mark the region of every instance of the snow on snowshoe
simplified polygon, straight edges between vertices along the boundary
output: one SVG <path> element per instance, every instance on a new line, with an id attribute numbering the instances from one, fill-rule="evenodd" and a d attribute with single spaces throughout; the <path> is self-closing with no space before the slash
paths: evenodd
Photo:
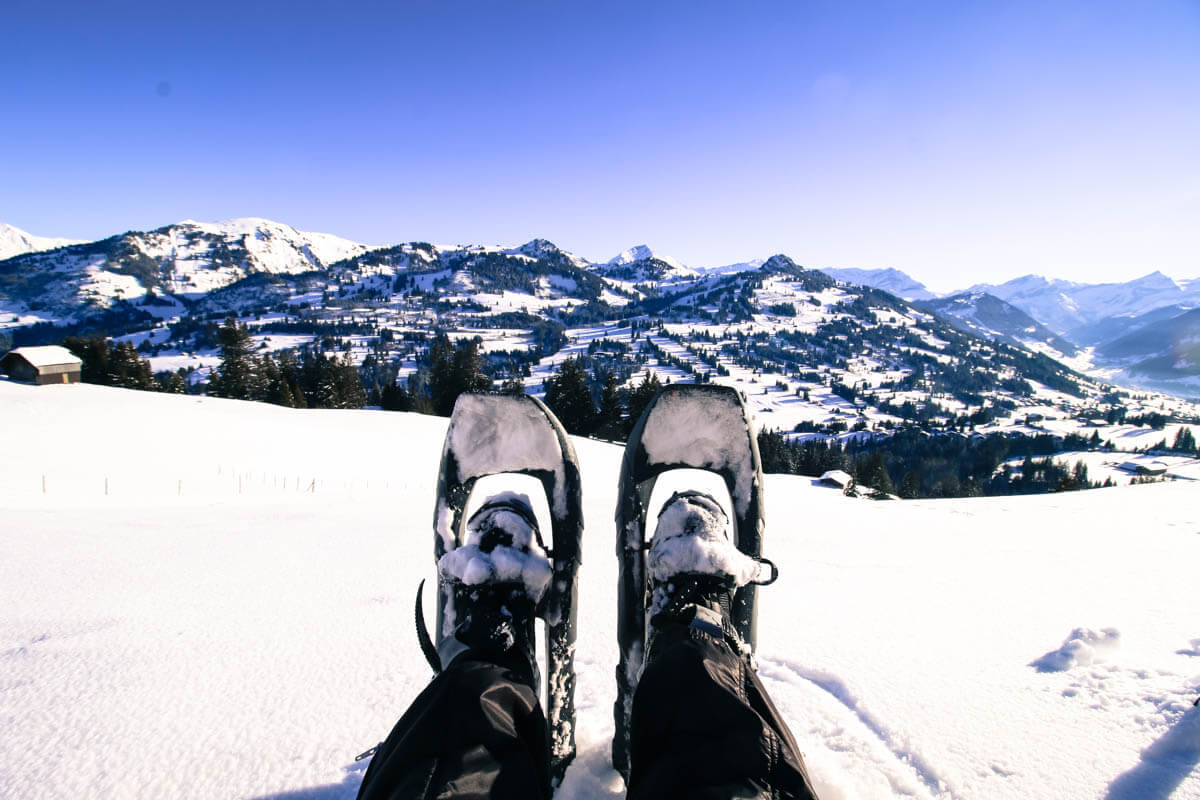
<path id="1" fill-rule="evenodd" d="M 576 630 L 576 574 L 581 558 L 582 515 L 579 463 L 563 426 L 542 402 L 530 396 L 471 393 L 458 397 L 448 427 L 439 472 L 434 520 L 434 554 L 440 570 L 435 646 L 425 633 L 421 646 L 435 671 L 450 662 L 462 642 L 454 634 L 465 621 L 456 618 L 456 608 L 467 605 L 483 618 L 481 627 L 494 636 L 512 636 L 532 654 L 533 643 L 518 614 L 509 629 L 490 616 L 494 607 L 503 615 L 519 609 L 522 596 L 532 604 L 535 615 L 545 620 L 547 657 L 545 710 L 550 732 L 552 777 L 557 785 L 575 754 L 574 715 L 574 650 Z M 468 521 L 465 517 L 472 490 L 480 479 L 499 474 L 531 475 L 544 491 L 551 522 L 550 541 L 544 541 L 527 497 L 509 491 L 488 497 Z M 418 591 L 418 635 L 424 627 Z"/>
<path id="2" fill-rule="evenodd" d="M 773 564 L 761 558 L 764 519 L 761 463 L 756 439 L 742 398 L 734 388 L 710 384 L 676 384 L 665 387 L 646 408 L 628 440 L 622 464 L 616 518 L 619 567 L 617 699 L 614 705 L 615 726 L 612 753 L 614 767 L 628 780 L 630 770 L 629 733 L 633 699 L 646 654 L 648 619 L 676 598 L 692 601 L 701 594 L 719 599 L 727 588 L 729 596 L 715 608 L 694 612 L 749 653 L 756 644 L 755 587 L 772 582 L 777 574 Z M 647 516 L 655 485 L 664 474 L 681 469 L 705 470 L 719 476 L 728 492 L 729 512 L 710 495 L 697 492 L 676 493 L 665 503 L 653 531 L 647 531 Z M 662 531 L 653 547 L 646 542 L 648 532 Z"/>

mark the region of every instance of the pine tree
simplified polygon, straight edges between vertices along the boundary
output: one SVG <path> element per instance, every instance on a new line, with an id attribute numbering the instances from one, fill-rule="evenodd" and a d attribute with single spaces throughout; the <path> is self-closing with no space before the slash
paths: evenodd
<path id="1" fill-rule="evenodd" d="M 211 392 L 218 396 L 237 399 L 261 399 L 263 395 L 259 365 L 253 354 L 252 341 L 247 328 L 244 324 L 238 324 L 235 318 L 231 316 L 218 330 L 218 337 L 222 359 L 216 388 Z"/>
<path id="2" fill-rule="evenodd" d="M 587 374 L 578 358 L 569 358 L 560 364 L 558 371 L 548 380 L 546 386 L 545 403 L 561 422 L 569 433 L 580 435 L 587 435 L 593 432 L 596 422 L 596 411 L 587 379 Z"/>
<path id="3" fill-rule="evenodd" d="M 617 378 L 611 370 L 605 370 L 595 428 L 596 433 L 603 438 L 616 440 L 621 438 L 622 430 L 622 401 L 620 388 Z"/>
<path id="4" fill-rule="evenodd" d="M 440 416 L 449 416 L 459 395 L 465 392 L 485 391 L 491 387 L 491 382 L 482 371 L 482 358 L 479 353 L 479 339 L 460 341 L 457 346 L 453 345 L 446 334 L 442 333 L 436 336 L 429 353 L 429 374 L 428 387 L 434 413 Z"/>
<path id="5" fill-rule="evenodd" d="M 625 426 L 627 434 L 631 431 L 647 407 L 663 386 L 655 373 L 651 370 L 636 387 L 629 393 L 628 402 L 628 415 Z"/>

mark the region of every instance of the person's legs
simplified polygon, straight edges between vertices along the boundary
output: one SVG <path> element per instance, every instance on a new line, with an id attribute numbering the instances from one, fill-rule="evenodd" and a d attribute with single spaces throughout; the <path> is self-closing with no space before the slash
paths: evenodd
<path id="1" fill-rule="evenodd" d="M 359 790 L 359 800 L 392 800 L 402 798 L 550 798 L 548 733 L 528 662 L 519 654 L 479 654 L 469 651 L 458 656 L 414 701 L 373 757 Z"/>
<path id="2" fill-rule="evenodd" d="M 439 564 L 440 580 L 453 591 L 451 614 L 455 624 L 428 656 L 444 667 L 407 710 L 377 750 L 360 786 L 359 800 L 390 800 L 400 798 L 548 800 L 551 794 L 548 727 L 536 693 L 534 609 L 550 576 L 549 563 L 536 544 L 536 518 L 515 496 L 484 505 L 467 524 L 467 543 L 443 556 Z"/>
<path id="3" fill-rule="evenodd" d="M 723 510 L 708 496 L 682 495 L 669 501 L 660 519 L 650 551 L 651 585 L 651 627 L 644 670 L 635 692 L 631 718 L 631 772 L 628 793 L 630 800 L 649 798 L 798 798 L 809 800 L 816 797 L 796 742 L 759 680 L 730 620 L 730 606 L 737 586 L 750 580 L 757 566 L 735 549 L 724 531 Z"/>
<path id="4" fill-rule="evenodd" d="M 795 740 L 745 657 L 735 654 L 723 640 L 692 626 L 677 623 L 657 635 L 653 653 L 635 692 L 631 723 L 631 774 L 628 796 L 631 800 L 647 798 L 816 798 Z"/>

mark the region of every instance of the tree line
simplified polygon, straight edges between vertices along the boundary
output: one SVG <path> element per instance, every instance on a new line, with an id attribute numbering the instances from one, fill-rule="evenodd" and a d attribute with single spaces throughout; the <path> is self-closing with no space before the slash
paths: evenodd
<path id="1" fill-rule="evenodd" d="M 888 436 L 851 438 L 845 443 L 816 436 L 802 441 L 789 439 L 778 431 L 761 430 L 757 439 L 765 471 L 818 477 L 831 469 L 847 472 L 856 483 L 886 495 L 895 494 L 907 499 L 1030 494 L 1076 490 L 1112 485 L 1111 480 L 1100 483 L 1089 480 L 1086 464 L 1080 461 L 1069 467 L 1053 459 L 1053 454 L 1065 450 L 1092 450 L 1102 447 L 1097 436 L 1069 435 L 1063 438 L 1046 435 L 1004 434 L 997 433 L 984 436 L 934 435 L 918 430 L 902 430 Z M 1016 458 L 1023 458 L 1019 468 L 1006 463 Z"/>

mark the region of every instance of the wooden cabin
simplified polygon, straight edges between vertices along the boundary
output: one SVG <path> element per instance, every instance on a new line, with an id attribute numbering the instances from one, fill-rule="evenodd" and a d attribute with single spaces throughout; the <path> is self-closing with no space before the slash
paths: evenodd
<path id="1" fill-rule="evenodd" d="M 62 346 L 37 346 L 35 347 L 20 347 L 10 351 L 0 361 L 0 367 L 11 379 L 38 385 L 76 383 L 81 381 L 82 360 Z"/>

